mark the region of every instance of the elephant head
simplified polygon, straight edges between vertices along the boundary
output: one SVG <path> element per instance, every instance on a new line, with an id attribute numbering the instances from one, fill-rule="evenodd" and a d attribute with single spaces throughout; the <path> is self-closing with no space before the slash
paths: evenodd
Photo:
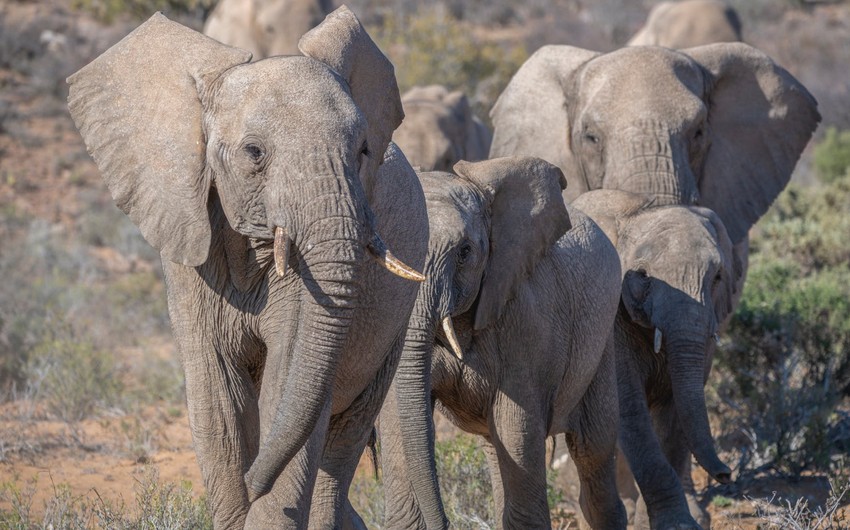
<path id="1" fill-rule="evenodd" d="M 302 35 L 320 23 L 332 9 L 332 3 L 328 0 L 220 0 L 204 24 L 204 34 L 226 44 L 239 47 L 251 52 L 255 60 L 278 55 L 291 55 L 299 53 L 298 42 Z"/>
<path id="2" fill-rule="evenodd" d="M 676 412 L 681 419 L 687 444 L 701 466 L 713 477 L 721 482 L 728 482 L 731 471 L 719 459 L 715 451 L 708 421 L 703 388 L 709 372 L 719 328 L 734 309 L 734 297 L 743 277 L 743 265 L 734 253 L 732 243 L 720 218 L 708 208 L 679 206 L 650 207 L 650 201 L 643 197 L 616 190 L 599 190 L 586 193 L 575 200 L 574 206 L 588 215 L 603 229 L 615 245 L 620 256 L 623 275 L 619 320 L 639 338 L 640 350 L 628 354 L 662 359 L 658 366 L 666 366 Z M 649 393 L 659 390 L 648 388 Z"/>
<path id="3" fill-rule="evenodd" d="M 630 47 L 603 54 L 568 46 L 546 46 L 537 51 L 517 72 L 491 111 L 495 129 L 490 156 L 535 155 L 561 167 L 570 183 L 568 200 L 589 189 L 617 189 L 651 196 L 657 205 L 676 204 L 705 206 L 717 212 L 733 241 L 738 244 L 785 186 L 800 155 L 820 119 L 815 100 L 799 82 L 760 51 L 741 43 L 718 43 L 680 51 L 648 46 Z"/>
<path id="4" fill-rule="evenodd" d="M 384 261 L 394 261 L 374 230 L 374 219 L 366 198 L 395 127 L 403 117 L 392 64 L 381 54 L 353 14 L 343 6 L 300 41 L 304 56 L 278 57 L 250 64 L 250 53 L 228 47 L 157 14 L 70 79 L 69 109 L 115 200 L 164 259 L 198 268 L 207 261 L 211 246 L 210 197 L 216 195 L 229 225 L 238 233 L 273 246 L 274 263 L 280 276 L 290 264 L 300 275 L 304 301 L 303 332 L 298 335 L 284 394 L 268 436 L 248 476 L 249 491 L 255 497 L 267 491 L 313 430 L 333 385 L 335 365 L 345 344 L 348 326 L 358 305 L 358 282 L 370 254 Z"/>
<path id="5" fill-rule="evenodd" d="M 490 148 L 491 134 L 487 127 L 475 116 L 465 95 L 459 91 L 450 92 L 440 84 L 421 87 L 414 87 L 401 97 L 406 118 L 394 134 L 393 139 L 400 147 L 412 165 L 417 166 L 424 171 L 449 171 L 455 163 L 461 160 L 474 161 L 486 159 Z"/>
<path id="6" fill-rule="evenodd" d="M 507 303 L 544 254 L 570 227 L 570 220 L 560 193 L 566 183 L 558 168 L 542 160 L 530 157 L 515 157 L 476 162 L 459 162 L 453 167 L 457 175 L 436 172 L 420 174 L 429 215 L 430 237 L 425 269 L 428 278 L 421 286 L 410 321 L 403 354 L 396 376 L 399 415 L 404 455 L 419 506 L 429 528 L 440 528 L 444 520 L 433 463 L 433 432 L 430 407 L 430 366 L 435 339 L 450 346 L 459 358 L 463 354 L 452 323 L 453 316 L 471 322 L 472 332 L 496 326 Z"/>
<path id="7" fill-rule="evenodd" d="M 677 2 L 660 2 L 653 7 L 644 26 L 632 38 L 628 43 L 629 46 L 659 46 L 678 49 L 720 42 L 734 42 L 741 41 L 741 23 L 736 10 L 721 0 L 684 0 Z"/>

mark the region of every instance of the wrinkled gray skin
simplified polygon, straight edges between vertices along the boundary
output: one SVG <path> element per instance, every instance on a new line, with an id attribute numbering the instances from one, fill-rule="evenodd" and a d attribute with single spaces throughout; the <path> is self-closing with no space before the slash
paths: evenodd
<path id="1" fill-rule="evenodd" d="M 572 204 L 593 218 L 617 247 L 623 272 L 622 302 L 614 328 L 614 347 L 616 352 L 621 419 L 620 444 L 643 494 L 652 528 L 698 528 L 683 507 L 682 482 L 694 517 L 706 523 L 707 517 L 695 502 L 693 484 L 690 477 L 690 454 L 694 454 L 700 464 L 719 480 L 727 482 L 731 471 L 717 458 L 708 422 L 703 387 L 709 373 L 716 343 L 715 338 L 733 312 L 739 298 L 746 271 L 746 256 L 737 256 L 721 220 L 710 210 L 699 207 L 669 206 L 651 207 L 646 198 L 614 190 L 596 190 L 582 195 Z M 661 333 L 660 350 L 655 352 L 656 329 Z M 643 528 L 639 516 L 635 526 Z"/>
<path id="2" fill-rule="evenodd" d="M 603 54 L 568 46 L 546 46 L 537 51 L 517 72 L 491 111 L 495 129 L 490 156 L 536 155 L 561 167 L 569 183 L 564 199 L 571 201 L 585 191 L 603 188 L 645 195 L 654 207 L 670 205 L 701 206 L 712 209 L 723 223 L 738 256 L 747 256 L 748 231 L 786 185 L 798 158 L 820 120 L 816 101 L 798 81 L 758 50 L 741 43 L 721 43 L 676 51 L 660 47 L 634 46 Z M 717 461 L 707 471 L 716 478 L 724 478 L 729 471 Z"/>
<path id="3" fill-rule="evenodd" d="M 408 318 L 419 286 L 379 268 L 366 248 L 378 232 L 398 257 L 417 269 L 423 265 L 428 237 L 424 198 L 415 174 L 398 149 L 388 143 L 402 115 L 393 69 L 349 11 L 342 7 L 300 41 L 304 56 L 278 57 L 249 64 L 249 53 L 222 45 L 158 14 L 69 79 L 71 113 L 115 200 L 162 255 L 171 321 L 185 372 L 190 425 L 216 528 L 304 528 L 307 524 L 332 527 L 348 509 L 347 489 L 398 361 Z M 276 226 L 285 229 L 289 239 L 288 273 L 279 278 L 273 264 L 272 237 Z"/>
<path id="4" fill-rule="evenodd" d="M 292 55 L 299 54 L 298 42 L 300 37 L 319 24 L 333 8 L 333 2 L 329 0 L 220 0 L 205 22 L 203 30 L 204 34 L 225 44 L 243 49 L 252 53 L 254 60 L 280 55 Z"/>
<path id="5" fill-rule="evenodd" d="M 454 164 L 460 160 L 473 161 L 485 160 L 488 156 L 492 136 L 488 128 L 473 113 L 466 96 L 460 91 L 449 91 L 440 84 L 421 87 L 415 87 L 403 94 L 402 101 L 405 117 L 401 125 L 394 133 L 393 140 L 402 150 L 411 164 L 423 171 L 450 171 Z"/>
<path id="6" fill-rule="evenodd" d="M 656 205 L 676 204 L 705 206 L 719 214 L 734 244 L 741 242 L 754 222 L 763 214 L 786 184 L 800 155 L 820 120 L 815 100 L 799 82 L 759 51 L 743 43 L 720 43 L 678 51 L 657 47 L 630 47 L 603 54 L 569 46 L 544 46 L 525 62 L 504 91 L 491 112 L 495 128 L 490 157 L 517 155 L 538 156 L 561 167 L 569 183 L 565 197 L 570 200 L 590 189 L 616 189 L 649 195 Z"/>
<path id="7" fill-rule="evenodd" d="M 428 208 L 431 237 L 426 267 L 428 279 L 422 284 L 411 319 L 400 367 L 381 415 L 382 465 L 385 471 L 386 528 L 446 528 L 434 466 L 434 437 L 431 410 L 432 399 L 459 428 L 484 437 L 501 528 L 551 528 L 546 496 L 546 437 L 563 431 L 580 470 L 583 514 L 598 528 L 626 528 L 625 511 L 616 492 L 614 457 L 617 425 L 614 357 L 604 354 L 606 333 L 614 319 L 619 297 L 619 261 L 614 248 L 599 228 L 578 210 L 566 210 L 560 195 L 563 176 L 557 168 L 536 158 L 510 158 L 474 163 L 460 162 L 454 167 L 459 176 L 443 173 L 420 174 Z M 459 360 L 449 347 L 440 322 L 448 315 L 453 317 L 464 360 Z"/>
<path id="8" fill-rule="evenodd" d="M 721 0 L 684 0 L 677 2 L 662 2 L 655 5 L 651 11 L 644 26 L 637 32 L 627 44 L 629 46 L 658 46 L 680 49 L 720 42 L 732 42 L 741 41 L 741 23 L 736 10 Z"/>

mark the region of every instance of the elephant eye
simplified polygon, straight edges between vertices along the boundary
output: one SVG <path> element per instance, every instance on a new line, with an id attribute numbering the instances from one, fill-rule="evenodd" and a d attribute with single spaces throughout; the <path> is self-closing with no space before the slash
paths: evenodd
<path id="1" fill-rule="evenodd" d="M 368 147 L 368 145 L 366 141 L 364 141 L 361 148 L 360 153 L 362 155 L 367 156 L 365 157 L 370 157 L 371 153 Z"/>
<path id="2" fill-rule="evenodd" d="M 458 264 L 463 264 L 468 258 L 472 251 L 472 246 L 469 242 L 465 242 L 458 250 L 457 260 Z"/>
<path id="3" fill-rule="evenodd" d="M 722 279 L 722 274 L 719 270 L 714 277 L 713 281 L 714 285 L 716 285 L 720 283 Z"/>
<path id="4" fill-rule="evenodd" d="M 704 128 L 701 127 L 697 128 L 693 135 L 694 142 L 695 141 L 699 141 L 702 139 L 703 135 L 703 129 Z"/>
<path id="5" fill-rule="evenodd" d="M 264 150 L 259 146 L 252 143 L 244 145 L 243 150 L 249 157 L 253 163 L 258 164 L 262 159 L 265 154 Z"/>
<path id="6" fill-rule="evenodd" d="M 599 137 L 591 133 L 584 133 L 584 137 L 583 135 L 584 140 L 590 143 L 594 144 L 598 144 L 599 142 Z"/>

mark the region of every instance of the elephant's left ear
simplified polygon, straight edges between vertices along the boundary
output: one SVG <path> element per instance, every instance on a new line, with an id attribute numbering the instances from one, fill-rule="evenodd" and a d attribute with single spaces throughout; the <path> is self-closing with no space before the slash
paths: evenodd
<path id="1" fill-rule="evenodd" d="M 766 211 L 788 182 L 795 165 L 820 120 L 816 100 L 799 81 L 757 49 L 742 43 L 720 43 L 683 50 L 710 73 L 708 128 L 711 142 L 699 183 L 701 204 L 714 210 L 722 219 L 734 244 L 741 241 L 751 227 Z"/>
<path id="2" fill-rule="evenodd" d="M 343 5 L 328 15 L 323 22 L 304 35 L 299 42 L 299 48 L 303 54 L 326 64 L 348 82 L 353 99 L 365 116 L 368 123 L 367 140 L 370 156 L 372 175 L 380 164 L 393 132 L 400 124 L 404 115 L 393 66 L 375 44 L 354 14 Z"/>
<path id="3" fill-rule="evenodd" d="M 462 161 L 454 165 L 454 172 L 471 181 L 483 191 L 490 205 L 490 254 L 480 289 L 473 329 L 479 330 L 494 324 L 500 317 L 508 300 L 514 297 L 519 283 L 530 274 L 537 262 L 572 225 L 561 194 L 566 185 L 565 177 L 559 168 L 541 159 L 532 157 L 509 157 L 473 163 Z"/>

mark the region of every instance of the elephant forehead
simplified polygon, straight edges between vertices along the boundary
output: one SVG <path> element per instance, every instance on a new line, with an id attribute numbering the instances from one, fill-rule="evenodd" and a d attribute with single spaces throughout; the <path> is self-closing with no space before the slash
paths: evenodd
<path id="1" fill-rule="evenodd" d="M 631 229 L 628 237 L 634 242 L 631 246 L 634 258 L 671 260 L 680 258 L 710 264 L 721 261 L 716 239 L 710 221 L 704 216 L 684 206 L 670 206 L 647 209 L 636 215 L 629 225 Z"/>
<path id="2" fill-rule="evenodd" d="M 684 54 L 665 48 L 649 46 L 635 46 L 620 49 L 598 57 L 588 62 L 582 73 L 581 81 L 584 93 L 607 95 L 633 104 L 638 100 L 653 100 L 669 104 L 672 98 L 687 96 L 702 98 L 705 90 L 704 74 L 698 64 Z"/>
<path id="3" fill-rule="evenodd" d="M 234 68 L 224 75 L 215 94 L 217 113 L 241 115 L 248 119 L 273 122 L 299 122 L 299 126 L 316 128 L 326 124 L 336 128 L 361 122 L 365 126 L 365 119 L 354 102 L 344 80 L 322 63 L 307 57 L 295 56 L 277 56 Z"/>

